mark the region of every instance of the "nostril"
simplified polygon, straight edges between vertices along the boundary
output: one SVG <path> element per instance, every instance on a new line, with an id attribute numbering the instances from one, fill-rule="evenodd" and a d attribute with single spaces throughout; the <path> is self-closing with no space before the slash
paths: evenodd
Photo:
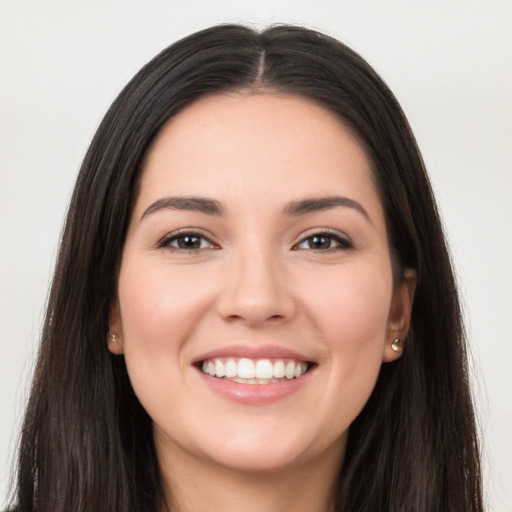
<path id="1" fill-rule="evenodd" d="M 282 322 L 293 317 L 295 313 L 295 303 L 292 297 L 287 293 L 277 293 L 276 290 L 267 290 L 262 287 L 250 286 L 242 286 L 243 282 L 234 290 L 230 289 L 224 290 L 219 296 L 216 305 L 216 309 L 219 315 L 225 320 L 232 322 L 240 321 L 253 326 L 268 322 L 275 323 Z"/>

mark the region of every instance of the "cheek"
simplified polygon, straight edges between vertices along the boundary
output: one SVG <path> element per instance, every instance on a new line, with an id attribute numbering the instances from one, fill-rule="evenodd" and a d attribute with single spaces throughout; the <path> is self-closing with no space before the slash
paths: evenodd
<path id="1" fill-rule="evenodd" d="M 165 424 L 170 421 L 168 414 L 187 397 L 187 383 L 183 381 L 183 347 L 204 311 L 207 300 L 204 289 L 197 281 L 197 274 L 181 267 L 178 271 L 153 260 L 131 260 L 125 257 L 119 278 L 119 286 L 118 290 L 124 348 L 124 355 L 130 380 L 136 395 L 148 413 L 154 420 Z"/>
<path id="2" fill-rule="evenodd" d="M 359 269 L 353 268 L 344 270 L 335 275 L 326 276 L 315 280 L 315 284 L 307 299 L 307 309 L 311 311 L 318 324 L 319 328 L 328 339 L 324 340 L 333 348 L 342 348 L 358 350 L 367 345 L 371 346 L 380 345 L 384 342 L 388 320 L 392 294 L 392 282 L 390 273 L 381 269 L 363 268 Z"/>
<path id="3" fill-rule="evenodd" d="M 150 261 L 143 269 L 140 265 L 131 265 L 128 260 L 123 266 L 119 281 L 119 298 L 125 342 L 129 345 L 139 343 L 145 340 L 145 344 L 156 344 L 169 345 L 170 340 L 180 338 L 177 334 L 191 324 L 196 316 L 202 313 L 205 297 L 205 292 L 198 274 L 193 272 L 184 270 L 176 271 L 168 267 L 167 269 L 157 262 Z"/>
<path id="4" fill-rule="evenodd" d="M 331 413 L 342 415 L 351 422 L 360 411 L 371 394 L 381 367 L 386 338 L 389 311 L 392 294 L 392 281 L 389 272 L 365 268 L 361 273 L 355 270 L 335 279 L 318 280 L 308 308 L 329 354 L 328 363 L 331 377 L 325 395 L 342 397 L 343 406 L 338 408 L 337 402 L 325 403 L 325 407 L 335 408 Z"/>
<path id="5" fill-rule="evenodd" d="M 146 265 L 126 259 L 123 263 L 119 279 L 119 298 L 125 358 L 132 383 L 138 395 L 140 388 L 150 387 L 160 379 L 174 381 L 184 363 L 181 358 L 183 344 L 205 310 L 207 301 L 204 286 L 201 287 L 196 273 L 181 269 L 177 272 L 151 261 Z"/>

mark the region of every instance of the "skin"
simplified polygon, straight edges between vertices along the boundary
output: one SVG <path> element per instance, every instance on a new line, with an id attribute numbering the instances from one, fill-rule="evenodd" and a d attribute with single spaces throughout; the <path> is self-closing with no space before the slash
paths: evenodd
<path id="1" fill-rule="evenodd" d="M 393 340 L 407 335 L 415 279 L 413 271 L 406 270 L 404 282 L 394 283 L 383 207 L 373 181 L 371 166 L 360 144 L 335 115 L 304 98 L 269 94 L 231 94 L 204 97 L 172 118 L 161 131 L 148 154 L 123 253 L 118 282 L 118 299 L 111 312 L 112 330 L 118 337 L 109 350 L 124 355 L 134 390 L 153 421 L 157 451 L 164 476 L 178 510 L 272 511 L 328 511 L 333 503 L 333 491 L 343 458 L 348 429 L 370 396 L 383 362 L 391 362 L 401 356 L 390 347 Z M 192 362 L 202 353 L 234 344 L 260 347 L 270 344 L 296 351 L 315 363 L 306 383 L 289 396 L 270 404 L 254 405 L 234 402 L 213 392 Z M 148 208 L 162 198 L 189 196 L 214 199 L 223 207 L 223 215 L 171 208 Z M 282 212 L 291 202 L 330 196 L 346 197 L 362 206 L 339 205 L 295 215 Z M 180 248 L 183 238 L 172 238 L 178 230 L 197 233 L 199 248 L 194 251 Z M 311 237 L 319 232 L 324 237 L 318 249 Z"/>

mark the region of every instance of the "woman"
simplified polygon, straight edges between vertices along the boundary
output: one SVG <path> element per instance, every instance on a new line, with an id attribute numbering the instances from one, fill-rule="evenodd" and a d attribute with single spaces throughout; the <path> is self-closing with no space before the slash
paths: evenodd
<path id="1" fill-rule="evenodd" d="M 304 28 L 280 26 L 259 33 L 241 26 L 219 26 L 199 32 L 169 47 L 143 68 L 119 95 L 101 124 L 84 161 L 70 205 L 49 302 L 38 363 L 21 439 L 16 511 L 44 511 L 285 510 L 329 511 L 482 510 L 477 436 L 467 374 L 464 338 L 454 279 L 430 185 L 411 131 L 392 93 L 362 58 L 335 40 Z"/>

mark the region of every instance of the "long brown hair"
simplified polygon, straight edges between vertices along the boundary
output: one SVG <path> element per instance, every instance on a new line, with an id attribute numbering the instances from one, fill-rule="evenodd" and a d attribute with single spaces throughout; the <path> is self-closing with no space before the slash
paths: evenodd
<path id="1" fill-rule="evenodd" d="M 478 445 L 472 401 L 469 389 L 465 340 L 455 282 L 438 213 L 422 159 L 404 114 L 392 93 L 371 67 L 355 52 L 328 36 L 301 27 L 275 26 L 260 33 L 239 25 L 226 25 L 209 28 L 179 41 L 155 57 L 125 87 L 106 114 L 84 159 L 68 212 L 48 304 L 38 360 L 20 442 L 17 485 L 13 504 L 18 512 L 99 512 L 156 512 L 163 501 L 162 484 L 153 439 L 151 421 L 132 391 L 123 358 L 111 355 L 106 346 L 109 318 L 109 307 L 116 294 L 116 275 L 146 150 L 167 120 L 202 95 L 231 90 L 268 90 L 308 97 L 337 114 L 357 135 L 372 162 L 386 216 L 396 280 L 404 268 L 415 268 L 418 278 L 411 328 L 402 359 L 383 365 L 375 390 L 365 407 L 350 428 L 347 451 L 339 481 L 336 511 L 482 511 L 482 503 Z"/>

